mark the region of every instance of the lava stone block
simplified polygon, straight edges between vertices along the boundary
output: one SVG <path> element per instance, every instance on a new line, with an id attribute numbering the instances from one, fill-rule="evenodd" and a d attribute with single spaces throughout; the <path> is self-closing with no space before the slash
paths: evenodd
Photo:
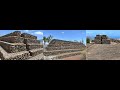
<path id="1" fill-rule="evenodd" d="M 23 43 L 24 39 L 24 38 L 16 36 L 9 36 L 7 37 L 1 37 L 0 40 L 3 41 L 11 43 Z"/>
<path id="2" fill-rule="evenodd" d="M 40 44 L 40 40 L 32 39 L 24 39 L 24 43 L 27 44 L 33 43 Z"/>
<path id="3" fill-rule="evenodd" d="M 110 44 L 110 40 L 102 39 L 102 44 Z"/>
<path id="4" fill-rule="evenodd" d="M 94 40 L 95 44 L 101 44 L 103 42 L 101 40 L 97 39 Z"/>
<path id="5" fill-rule="evenodd" d="M 9 34 L 3 36 L 1 37 L 5 37 L 14 36 L 21 37 L 21 32 L 20 31 L 17 31 L 13 32 Z"/>
<path id="6" fill-rule="evenodd" d="M 21 37 L 32 39 L 37 39 L 37 37 L 30 34 L 24 33 L 20 35 L 22 36 Z"/>

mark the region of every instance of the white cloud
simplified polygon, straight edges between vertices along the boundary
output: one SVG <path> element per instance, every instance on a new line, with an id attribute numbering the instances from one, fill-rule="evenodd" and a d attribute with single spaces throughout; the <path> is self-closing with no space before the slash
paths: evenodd
<path id="1" fill-rule="evenodd" d="M 100 35 L 106 34 L 105 33 L 105 32 L 101 32 Z"/>
<path id="2" fill-rule="evenodd" d="M 93 32 L 85 32 L 88 34 L 93 34 Z"/>
<path id="3" fill-rule="evenodd" d="M 64 32 L 60 32 L 63 34 L 64 34 Z"/>
<path id="4" fill-rule="evenodd" d="M 25 32 L 29 32 L 29 30 L 24 30 Z"/>
<path id="5" fill-rule="evenodd" d="M 41 35 L 43 35 L 43 32 L 37 31 L 38 32 L 34 32 L 34 34 Z"/>

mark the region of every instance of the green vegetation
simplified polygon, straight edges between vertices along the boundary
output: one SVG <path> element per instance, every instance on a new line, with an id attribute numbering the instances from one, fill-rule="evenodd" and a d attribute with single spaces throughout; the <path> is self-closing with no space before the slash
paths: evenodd
<path id="1" fill-rule="evenodd" d="M 91 38 L 87 37 L 86 42 L 89 43 L 90 43 L 90 39 Z"/>
<path id="2" fill-rule="evenodd" d="M 46 42 L 50 43 L 50 42 L 53 38 L 53 36 L 49 35 L 51 36 L 46 37 L 44 36 L 43 38 L 44 44 L 45 46 Z"/>

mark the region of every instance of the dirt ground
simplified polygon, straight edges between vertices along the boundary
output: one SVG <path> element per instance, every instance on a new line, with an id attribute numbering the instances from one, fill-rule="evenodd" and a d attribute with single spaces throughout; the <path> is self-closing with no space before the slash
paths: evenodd
<path id="1" fill-rule="evenodd" d="M 75 56 L 64 58 L 64 60 L 81 60 L 80 55 L 77 55 Z"/>
<path id="2" fill-rule="evenodd" d="M 87 45 L 86 60 L 120 60 L 120 44 L 114 43 L 110 43 L 112 44 L 89 44 Z"/>

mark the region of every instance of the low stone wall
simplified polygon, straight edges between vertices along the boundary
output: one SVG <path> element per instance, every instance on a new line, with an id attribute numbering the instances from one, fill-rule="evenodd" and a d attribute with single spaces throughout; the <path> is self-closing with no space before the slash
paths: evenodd
<path id="1" fill-rule="evenodd" d="M 17 31 L 13 32 L 9 34 L 3 36 L 1 37 L 5 37 L 14 36 L 21 37 L 21 32 L 20 31 Z"/>
<path id="2" fill-rule="evenodd" d="M 35 56 L 39 54 L 43 53 L 43 49 L 34 49 L 36 50 L 31 50 L 29 51 L 31 56 Z"/>
<path id="3" fill-rule="evenodd" d="M 74 47 L 81 46 L 85 46 L 81 44 L 75 45 L 77 44 L 66 44 L 62 45 L 56 44 L 51 44 L 47 46 L 50 47 L 62 47 L 60 46 L 64 47 L 68 47 L 69 46 Z"/>
<path id="4" fill-rule="evenodd" d="M 23 43 L 24 39 L 25 38 L 14 36 L 9 36 L 7 37 L 1 37 L 0 40 L 3 41 L 11 43 Z"/>
<path id="5" fill-rule="evenodd" d="M 24 33 L 20 35 L 22 36 L 21 37 L 32 39 L 37 39 L 37 37 L 30 34 Z"/>
<path id="6" fill-rule="evenodd" d="M 101 40 L 97 39 L 94 40 L 95 44 L 102 44 Z"/>
<path id="7" fill-rule="evenodd" d="M 27 44 L 26 46 L 27 50 L 38 49 L 36 48 L 40 49 L 38 48 L 43 48 L 43 46 L 39 44 Z"/>
<path id="8" fill-rule="evenodd" d="M 74 52 L 81 51 L 80 49 L 75 49 L 71 50 L 62 50 L 50 51 L 44 52 L 45 57 L 46 56 L 57 55 L 64 53 L 70 53 Z"/>
<path id="9" fill-rule="evenodd" d="M 32 39 L 24 39 L 24 43 L 26 44 L 37 43 L 35 44 L 40 44 L 40 40 Z"/>
<path id="10" fill-rule="evenodd" d="M 30 53 L 28 51 L 24 51 L 16 53 L 7 53 L 0 45 L 0 58 L 3 60 L 21 60 L 28 59 L 30 57 Z"/>
<path id="11" fill-rule="evenodd" d="M 30 53 L 28 52 L 24 52 L 22 53 L 21 51 L 20 55 L 18 52 L 16 55 L 10 54 L 12 55 L 8 58 L 4 58 L 3 60 L 24 60 L 29 59 Z"/>
<path id="12" fill-rule="evenodd" d="M 111 43 L 110 40 L 102 39 L 102 44 L 110 44 Z"/>
<path id="13" fill-rule="evenodd" d="M 79 55 L 82 53 L 78 52 L 74 52 L 76 53 L 72 53 L 61 55 L 59 55 L 55 58 L 58 59 L 62 59 L 68 57 Z"/>
<path id="14" fill-rule="evenodd" d="M 50 51 L 53 50 L 58 50 L 71 49 L 77 49 L 81 50 L 82 48 L 82 50 L 86 48 L 82 46 L 78 46 L 74 47 L 69 46 L 67 47 L 46 47 L 46 50 Z"/>
<path id="15" fill-rule="evenodd" d="M 16 44 L 16 45 L 9 43 L 1 41 L 0 42 L 0 46 L 5 49 L 8 53 L 14 53 L 22 51 L 25 51 L 26 49 L 26 45 L 24 44 Z"/>
<path id="16" fill-rule="evenodd" d="M 53 39 L 50 43 L 49 45 L 78 45 L 83 44 L 78 42 L 67 41 L 63 40 Z"/>
<path id="17" fill-rule="evenodd" d="M 120 40 L 112 39 L 110 39 L 111 41 L 116 43 L 120 43 Z"/>

